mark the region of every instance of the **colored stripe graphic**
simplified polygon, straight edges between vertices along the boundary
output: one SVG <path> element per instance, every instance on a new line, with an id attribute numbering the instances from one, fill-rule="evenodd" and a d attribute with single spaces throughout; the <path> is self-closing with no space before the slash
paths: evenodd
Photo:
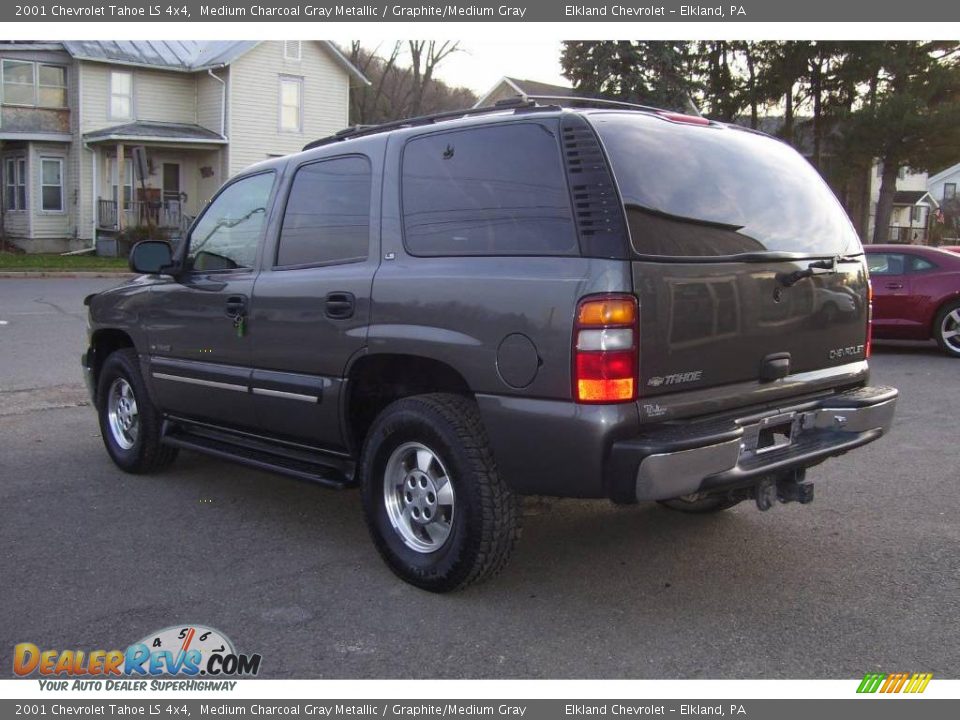
<path id="1" fill-rule="evenodd" d="M 881 673 L 866 673 L 855 692 L 864 694 L 879 693 L 884 694 L 907 693 L 914 694 L 923 693 L 933 676 L 932 673 L 909 673 L 904 672 L 887 674 Z"/>

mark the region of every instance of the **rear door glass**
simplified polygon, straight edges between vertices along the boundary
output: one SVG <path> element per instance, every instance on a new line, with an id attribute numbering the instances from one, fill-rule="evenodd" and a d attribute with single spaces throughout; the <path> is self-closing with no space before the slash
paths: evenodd
<path id="1" fill-rule="evenodd" d="M 486 126 L 417 137 L 405 146 L 402 164 L 402 200 L 405 244 L 411 254 L 425 256 L 497 255 L 570 255 L 579 252 L 564 169 L 561 162 L 557 123 L 525 122 Z"/>

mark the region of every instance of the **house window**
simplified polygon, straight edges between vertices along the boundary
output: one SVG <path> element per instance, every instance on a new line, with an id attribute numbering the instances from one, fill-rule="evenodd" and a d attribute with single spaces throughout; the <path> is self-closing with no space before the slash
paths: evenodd
<path id="1" fill-rule="evenodd" d="M 4 163 L 5 209 L 9 211 L 21 211 L 26 209 L 26 158 L 11 157 L 6 159 Z"/>
<path id="2" fill-rule="evenodd" d="M 956 197 L 957 183 L 945 183 L 943 190 L 943 201 L 945 202 L 953 199 Z"/>
<path id="3" fill-rule="evenodd" d="M 67 107 L 66 86 L 66 68 L 62 66 L 14 60 L 3 60 L 3 103 L 8 104 L 55 108 Z"/>
<path id="4" fill-rule="evenodd" d="M 38 67 L 38 100 L 37 104 L 41 107 L 60 108 L 67 106 L 66 78 L 66 68 L 61 66 L 41 64 Z"/>
<path id="5" fill-rule="evenodd" d="M 63 158 L 41 158 L 41 208 L 45 211 L 63 211 Z"/>
<path id="6" fill-rule="evenodd" d="M 302 78 L 281 77 L 280 82 L 280 130 L 291 132 L 300 132 L 302 128 Z"/>
<path id="7" fill-rule="evenodd" d="M 121 183 L 118 174 L 118 166 L 116 158 L 109 158 L 109 163 L 108 172 L 111 184 L 111 198 L 116 204 L 120 197 L 119 190 L 122 186 L 122 191 L 123 209 L 129 209 L 133 198 L 133 164 L 131 158 L 124 158 L 123 167 L 123 177 Z"/>
<path id="8" fill-rule="evenodd" d="M 35 68 L 35 63 L 11 60 L 3 60 L 3 100 L 4 104 L 27 105 L 36 105 Z"/>
<path id="9" fill-rule="evenodd" d="M 133 78 L 131 72 L 123 71 L 112 71 L 110 78 L 110 118 L 115 119 L 131 119 L 133 114 Z"/>
<path id="10" fill-rule="evenodd" d="M 302 45 L 301 41 L 283 41 L 283 49 L 284 59 L 287 60 L 300 61 L 302 57 Z"/>
<path id="11" fill-rule="evenodd" d="M 922 218 L 922 208 L 919 206 L 913 206 L 911 209 L 911 225 L 920 223 Z"/>
<path id="12" fill-rule="evenodd" d="M 904 165 L 904 167 L 900 167 L 897 172 L 897 178 L 900 180 L 906 179 L 907 169 Z"/>

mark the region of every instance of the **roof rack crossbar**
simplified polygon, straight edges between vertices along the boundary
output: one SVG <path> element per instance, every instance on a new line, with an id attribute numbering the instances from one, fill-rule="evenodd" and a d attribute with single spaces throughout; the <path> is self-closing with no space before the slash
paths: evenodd
<path id="1" fill-rule="evenodd" d="M 593 105 L 599 107 L 609 107 L 629 109 L 648 112 L 655 112 L 659 113 L 668 112 L 665 109 L 628 102 L 624 101 L 575 96 L 526 95 L 528 99 L 534 101 L 548 101 L 562 106 L 568 104 L 572 104 Z"/>
<path id="2" fill-rule="evenodd" d="M 386 132 L 391 130 L 425 125 L 444 120 L 511 110 L 515 112 L 524 111 L 556 109 L 556 106 L 541 105 L 531 99 L 509 98 L 493 105 L 476 108 L 441 112 L 374 125 L 359 125 L 346 128 L 330 136 L 313 141 L 304 146 L 303 151 L 338 142 L 343 140 L 356 138 Z"/>

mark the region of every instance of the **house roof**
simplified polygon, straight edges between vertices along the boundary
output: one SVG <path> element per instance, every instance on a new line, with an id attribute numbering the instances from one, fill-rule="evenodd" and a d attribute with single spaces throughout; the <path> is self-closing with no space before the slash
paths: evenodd
<path id="1" fill-rule="evenodd" d="M 479 99 L 474 107 L 481 107 L 502 85 L 506 84 L 514 90 L 519 96 L 544 96 L 575 97 L 577 93 L 574 88 L 535 81 L 504 76 Z"/>
<path id="2" fill-rule="evenodd" d="M 86 143 L 96 143 L 114 141 L 156 142 L 181 143 L 222 144 L 228 142 L 217 133 L 201 126 L 192 124 L 151 122 L 133 122 L 105 128 L 87 133 L 83 136 Z"/>
<path id="3" fill-rule="evenodd" d="M 893 205 L 915 205 L 923 199 L 923 196 L 927 194 L 927 190 L 897 190 L 893 197 Z"/>
<path id="4" fill-rule="evenodd" d="M 118 41 L 102 40 L 84 40 L 80 41 L 63 41 L 62 46 L 74 59 L 153 68 L 184 72 L 191 72 L 228 65 L 259 45 L 259 41 L 170 41 L 148 40 Z M 369 84 L 369 80 L 342 53 L 331 41 L 317 41 L 348 74 L 363 84 Z"/>
<path id="5" fill-rule="evenodd" d="M 928 178 L 928 184 L 933 184 L 946 179 L 955 174 L 960 174 L 960 163 L 957 163 L 933 175 Z"/>

